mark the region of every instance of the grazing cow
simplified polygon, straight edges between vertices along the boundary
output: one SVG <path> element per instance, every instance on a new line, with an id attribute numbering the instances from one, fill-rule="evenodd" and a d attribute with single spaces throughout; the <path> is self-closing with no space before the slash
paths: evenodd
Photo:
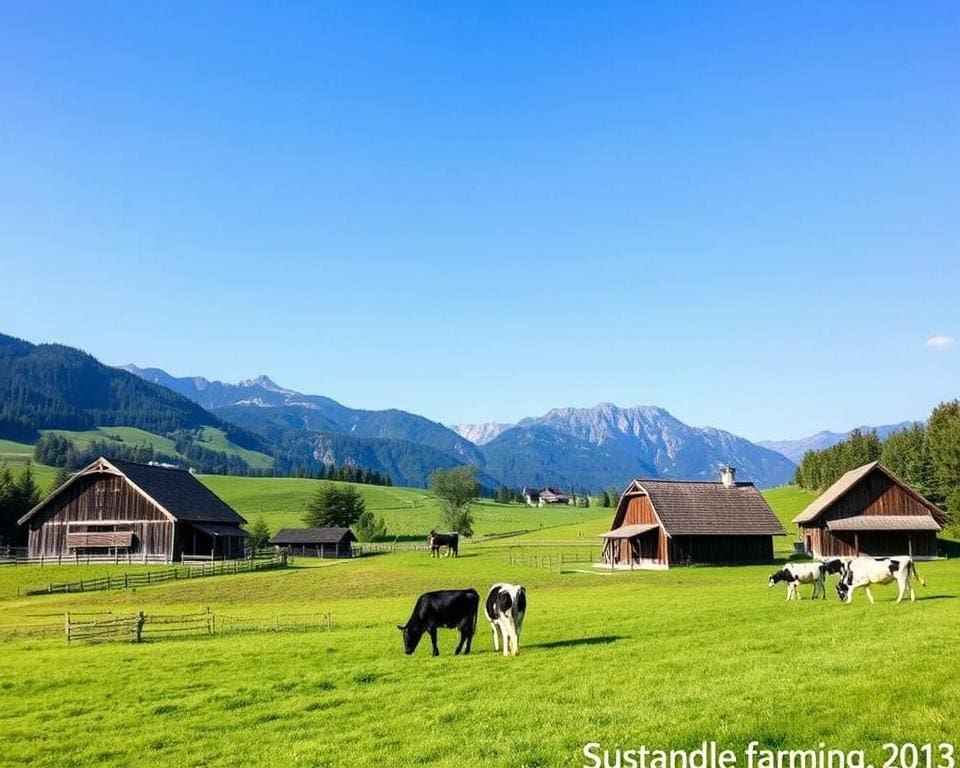
<path id="1" fill-rule="evenodd" d="M 460 632 L 460 640 L 455 652 L 469 654 L 473 637 L 475 633 L 479 602 L 479 595 L 473 588 L 462 590 L 443 590 L 424 593 L 418 598 L 410 618 L 406 624 L 398 626 L 403 635 L 405 654 L 410 655 L 415 651 L 424 633 L 430 634 L 433 656 L 439 656 L 437 641 L 437 628 L 457 628 Z"/>
<path id="2" fill-rule="evenodd" d="M 826 599 L 825 584 L 827 575 L 838 575 L 842 576 L 850 559 L 833 558 L 822 561 L 820 565 L 822 576 L 821 582 L 819 586 L 821 592 L 820 596 Z"/>
<path id="3" fill-rule="evenodd" d="M 500 638 L 502 634 L 502 651 L 504 656 L 519 655 L 519 639 L 526 608 L 526 595 L 524 586 L 503 583 L 493 585 L 488 593 L 485 604 L 485 614 L 491 626 L 495 652 L 500 650 Z"/>
<path id="4" fill-rule="evenodd" d="M 459 533 L 454 532 L 450 533 L 441 533 L 431 530 L 428 535 L 428 540 L 431 556 L 440 557 L 440 547 L 447 546 L 447 551 L 446 556 L 451 556 L 458 557 L 459 543 Z"/>
<path id="5" fill-rule="evenodd" d="M 821 596 L 825 596 L 823 586 L 824 572 L 822 564 L 818 562 L 811 563 L 789 563 L 781 569 L 770 576 L 768 586 L 773 587 L 781 581 L 787 583 L 787 600 L 795 599 L 800 600 L 799 585 L 809 583 L 814 585 L 812 597 L 815 599 Z"/>
<path id="6" fill-rule="evenodd" d="M 869 586 L 873 584 L 888 584 L 895 581 L 900 589 L 896 602 L 900 604 L 908 588 L 911 601 L 915 601 L 915 594 L 910 577 L 919 581 L 921 585 L 926 586 L 926 581 L 917 575 L 916 567 L 911 557 L 907 556 L 882 558 L 856 558 L 848 562 L 837 586 L 837 592 L 842 602 L 852 603 L 854 589 L 863 587 L 870 603 L 875 603 Z"/>

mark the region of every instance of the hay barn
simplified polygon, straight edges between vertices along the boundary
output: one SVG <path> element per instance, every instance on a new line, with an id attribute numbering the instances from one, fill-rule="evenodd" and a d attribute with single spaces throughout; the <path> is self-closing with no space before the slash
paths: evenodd
<path id="1" fill-rule="evenodd" d="M 335 527 L 324 527 L 322 528 L 282 529 L 274 535 L 270 542 L 288 555 L 336 559 L 341 558 L 349 558 L 353 556 L 352 543 L 358 540 L 349 528 Z"/>
<path id="2" fill-rule="evenodd" d="M 244 557 L 246 532 L 240 527 L 246 521 L 188 471 L 176 468 L 100 458 L 78 472 L 18 521 L 28 531 L 28 557 L 65 562 L 82 558 L 106 561 L 166 563 L 194 559 L 228 559 Z"/>
<path id="3" fill-rule="evenodd" d="M 773 560 L 773 536 L 787 534 L 754 483 L 734 481 L 734 468 L 724 467 L 719 482 L 656 480 L 635 480 L 623 491 L 610 531 L 604 534 L 603 560 L 606 567 L 662 569 L 675 565 L 768 562 Z"/>
<path id="4" fill-rule="evenodd" d="M 938 552 L 937 535 L 947 521 L 946 514 L 878 462 L 873 462 L 847 472 L 795 518 L 804 551 L 814 557 L 841 557 L 909 555 L 919 559 L 936 557 Z"/>

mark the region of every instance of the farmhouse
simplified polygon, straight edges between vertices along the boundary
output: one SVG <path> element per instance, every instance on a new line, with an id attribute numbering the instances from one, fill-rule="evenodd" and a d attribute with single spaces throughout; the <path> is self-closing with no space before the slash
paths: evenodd
<path id="1" fill-rule="evenodd" d="M 751 482 L 735 482 L 733 467 L 723 467 L 720 482 L 700 482 L 664 480 L 635 480 L 623 491 L 610 531 L 602 535 L 604 564 L 612 568 L 642 568 L 661 569 L 676 565 L 707 563 L 766 562 L 773 559 L 773 536 L 786 533 L 761 494 Z"/>
<path id="2" fill-rule="evenodd" d="M 79 558 L 167 563 L 181 560 L 238 558 L 244 556 L 246 533 L 240 526 L 247 521 L 187 471 L 176 468 L 99 458 L 77 473 L 18 521 L 20 525 L 28 527 L 28 557 L 63 561 Z"/>
<path id="3" fill-rule="evenodd" d="M 937 557 L 937 534 L 948 521 L 943 512 L 878 462 L 873 462 L 847 472 L 795 518 L 805 551 L 813 557 L 837 557 L 909 555 L 919 559 Z"/>
<path id="4" fill-rule="evenodd" d="M 276 547 L 290 555 L 311 556 L 321 558 L 348 558 L 353 556 L 352 543 L 358 540 L 349 528 L 335 527 L 322 527 L 324 528 L 284 529 L 277 532 L 270 541 Z"/>
<path id="5" fill-rule="evenodd" d="M 555 504 L 566 504 L 568 505 L 572 503 L 572 497 L 562 493 L 558 490 L 550 487 L 539 489 L 524 487 L 522 493 L 524 499 L 528 506 L 535 506 L 542 507 Z"/>

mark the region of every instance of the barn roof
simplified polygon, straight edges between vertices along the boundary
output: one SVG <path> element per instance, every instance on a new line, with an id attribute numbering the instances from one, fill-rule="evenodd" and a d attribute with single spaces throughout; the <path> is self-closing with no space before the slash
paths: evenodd
<path id="1" fill-rule="evenodd" d="M 701 535 L 786 535 L 785 531 L 760 492 L 752 483 L 740 482 L 728 487 L 720 482 L 714 482 L 636 479 L 627 487 L 618 506 L 617 521 L 621 520 L 630 497 L 644 495 L 649 497 L 652 505 L 668 536 Z"/>
<path id="2" fill-rule="evenodd" d="M 801 524 L 814 522 L 830 507 L 874 471 L 879 471 L 928 509 L 933 517 L 940 526 L 946 523 L 946 516 L 941 510 L 882 465 L 877 460 L 851 470 L 844 474 L 816 499 L 802 512 L 793 519 L 794 523 Z"/>
<path id="3" fill-rule="evenodd" d="M 83 478 L 100 474 L 118 474 L 177 521 L 218 523 L 237 526 L 247 521 L 188 471 L 176 468 L 100 458 L 75 474 L 63 485 L 25 515 L 18 522 L 22 525 L 56 499 L 69 487 Z"/>
<path id="4" fill-rule="evenodd" d="M 271 539 L 271 543 L 281 546 L 291 544 L 337 544 L 342 542 L 345 538 L 349 541 L 358 541 L 350 528 L 339 527 L 321 527 L 323 528 L 280 529 Z"/>
<path id="5" fill-rule="evenodd" d="M 940 531 L 941 527 L 932 516 L 924 515 L 862 515 L 858 516 L 827 521 L 826 528 L 831 531 Z"/>

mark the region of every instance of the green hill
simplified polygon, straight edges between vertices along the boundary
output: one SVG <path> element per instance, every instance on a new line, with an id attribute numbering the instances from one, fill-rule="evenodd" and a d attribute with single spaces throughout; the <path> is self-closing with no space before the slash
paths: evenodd
<path id="1" fill-rule="evenodd" d="M 261 515 L 272 531 L 285 527 L 302 527 L 305 505 L 321 481 L 295 478 L 254 478 L 201 475 L 202 481 L 251 522 Z M 423 537 L 432 528 L 442 528 L 439 502 L 429 491 L 422 489 L 360 485 L 356 485 L 368 509 L 384 517 L 390 536 Z M 478 535 L 530 530 L 581 523 L 601 517 L 606 519 L 609 511 L 597 508 L 579 509 L 572 507 L 539 509 L 517 504 L 500 504 L 483 499 L 475 505 L 475 530 Z"/>

